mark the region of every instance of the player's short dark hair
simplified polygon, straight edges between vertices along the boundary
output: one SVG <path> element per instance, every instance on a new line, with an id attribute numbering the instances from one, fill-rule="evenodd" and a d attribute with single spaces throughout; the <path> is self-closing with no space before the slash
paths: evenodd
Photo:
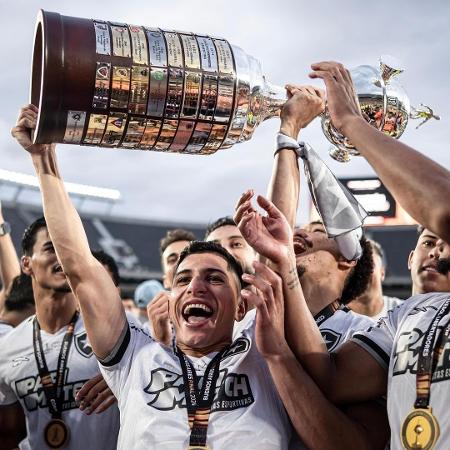
<path id="1" fill-rule="evenodd" d="M 114 281 L 115 286 L 119 286 L 120 282 L 120 276 L 118 267 L 116 262 L 114 258 L 103 250 L 92 250 L 92 254 L 100 263 L 108 268 L 112 275 L 113 283 Z"/>
<path id="2" fill-rule="evenodd" d="M 350 272 L 346 279 L 341 297 L 341 303 L 345 305 L 362 294 L 367 288 L 374 268 L 372 247 L 369 241 L 364 236 L 359 240 L 362 248 L 362 255 Z"/>
<path id="3" fill-rule="evenodd" d="M 36 242 L 36 236 L 38 231 L 42 228 L 46 228 L 47 226 L 46 222 L 44 217 L 40 217 L 30 224 L 25 230 L 22 239 L 21 243 L 22 251 L 24 255 L 31 256 L 34 245 Z"/>
<path id="4" fill-rule="evenodd" d="M 178 260 L 174 268 L 174 274 L 176 274 L 179 266 L 185 258 L 192 254 L 207 253 L 214 253 L 222 257 L 227 263 L 228 269 L 234 272 L 238 278 L 241 290 L 248 285 L 242 279 L 243 271 L 242 267 L 238 261 L 223 247 L 221 245 L 211 241 L 193 241 L 181 252 Z"/>
<path id="5" fill-rule="evenodd" d="M 194 241 L 196 238 L 194 234 L 190 231 L 182 229 L 167 230 L 165 237 L 160 240 L 160 254 L 162 255 L 168 246 L 175 242 L 180 241 Z"/>
<path id="6" fill-rule="evenodd" d="M 425 229 L 424 225 L 418 224 L 416 229 L 417 233 L 417 236 L 420 237 L 420 236 L 423 232 Z"/>
<path id="7" fill-rule="evenodd" d="M 36 305 L 35 302 L 33 293 L 31 277 L 23 273 L 19 274 L 21 275 L 15 277 L 12 282 L 11 286 L 6 296 L 4 306 L 6 311 L 22 311 Z"/>
<path id="8" fill-rule="evenodd" d="M 208 225 L 206 229 L 204 239 L 207 239 L 210 234 L 217 229 L 224 226 L 236 226 L 236 224 L 233 219 L 229 216 L 225 216 L 220 218 L 213 222 Z"/>

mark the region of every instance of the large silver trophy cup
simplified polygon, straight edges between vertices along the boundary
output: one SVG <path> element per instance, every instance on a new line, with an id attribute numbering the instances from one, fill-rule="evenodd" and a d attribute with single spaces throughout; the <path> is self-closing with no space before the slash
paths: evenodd
<path id="1" fill-rule="evenodd" d="M 209 154 L 249 139 L 260 122 L 277 115 L 286 100 L 285 89 L 267 83 L 258 61 L 224 39 L 206 35 L 102 21 L 62 16 L 56 13 L 39 11 L 36 27 L 32 67 L 31 102 L 40 108 L 34 139 L 35 143 L 63 143 L 93 146 L 149 150 L 193 154 Z M 358 71 L 357 86 L 361 85 L 364 92 L 358 92 L 363 110 L 377 127 L 386 126 L 391 110 L 402 119 L 397 127 L 396 137 L 400 136 L 407 122 L 409 103 L 404 93 L 395 96 L 399 101 L 394 105 L 391 93 L 384 80 L 374 84 L 374 69 L 363 65 Z M 333 128 L 326 114 L 323 120 L 326 137 L 341 148 L 337 159 L 346 160 L 340 154 L 345 151 L 356 152 Z M 381 105 L 382 110 L 381 121 L 368 112 L 369 107 L 375 110 Z"/>

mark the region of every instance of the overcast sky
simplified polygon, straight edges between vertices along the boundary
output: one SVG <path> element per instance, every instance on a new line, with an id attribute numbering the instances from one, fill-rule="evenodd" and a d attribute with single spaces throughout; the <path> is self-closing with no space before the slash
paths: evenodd
<path id="1" fill-rule="evenodd" d="M 224 37 L 261 61 L 267 78 L 274 83 L 282 85 L 288 82 L 309 83 L 307 76 L 311 62 L 323 60 L 339 60 L 350 68 L 362 64 L 376 64 L 380 54 L 391 54 L 400 59 L 406 69 L 400 78 L 413 104 L 428 103 L 442 117 L 440 121 L 431 121 L 417 130 L 413 121 L 401 139 L 450 169 L 449 133 L 450 101 L 449 73 L 450 5 L 449 1 L 385 0 L 366 2 L 355 0 L 326 1 L 280 0 L 273 2 L 240 1 L 150 0 L 104 1 L 78 0 L 74 2 L 17 0 L 10 2 L 0 0 L 0 23 L 2 32 L 0 84 L 0 168 L 34 174 L 29 156 L 19 148 L 10 135 L 19 108 L 28 101 L 31 53 L 36 15 L 40 8 L 70 16 L 102 19 L 165 28 L 205 33 Z M 271 171 L 274 137 L 279 125 L 278 118 L 261 124 L 250 141 L 209 156 L 187 156 L 138 151 L 116 150 L 60 145 L 58 151 L 59 166 L 66 181 L 119 189 L 123 200 L 113 208 L 113 213 L 149 219 L 205 223 L 232 212 L 233 206 L 241 192 L 250 187 L 264 194 Z M 326 156 L 330 145 L 322 134 L 318 120 L 302 132 L 302 139 L 308 141 L 322 156 L 338 176 L 369 175 L 374 173 L 361 157 L 346 165 L 335 162 Z M 303 187 L 302 201 L 306 206 L 307 196 Z"/>

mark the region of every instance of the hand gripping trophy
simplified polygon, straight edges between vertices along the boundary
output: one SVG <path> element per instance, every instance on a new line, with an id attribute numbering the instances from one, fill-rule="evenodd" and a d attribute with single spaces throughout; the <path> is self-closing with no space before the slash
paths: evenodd
<path id="1" fill-rule="evenodd" d="M 39 108 L 37 127 L 34 136 L 34 143 L 65 143 L 91 146 L 114 147 L 193 154 L 210 154 L 251 138 L 257 125 L 267 119 L 278 115 L 286 99 L 285 90 L 266 81 L 258 61 L 224 39 L 205 35 L 65 16 L 40 10 L 37 20 L 33 55 L 31 89 L 31 102 Z M 394 137 L 399 137 L 403 132 L 410 116 L 427 119 L 435 116 L 432 111 L 414 109 L 411 116 L 409 101 L 404 91 L 394 78 L 399 71 L 381 62 L 381 67 L 359 66 L 352 73 L 363 114 L 370 123 Z M 340 161 L 347 161 L 350 154 L 357 155 L 357 150 L 333 127 L 326 111 L 322 118 L 322 127 L 327 138 L 337 147 L 331 152 L 331 156 Z"/>

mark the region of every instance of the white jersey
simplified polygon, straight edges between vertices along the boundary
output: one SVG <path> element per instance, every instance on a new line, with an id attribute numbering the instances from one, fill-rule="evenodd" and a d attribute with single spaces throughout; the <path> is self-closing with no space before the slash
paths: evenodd
<path id="1" fill-rule="evenodd" d="M 342 306 L 335 311 L 333 315 L 320 323 L 319 328 L 328 350 L 330 352 L 336 351 L 341 345 L 351 338 L 356 331 L 364 330 L 375 324 L 375 321 L 368 317 L 354 312 L 345 306 Z"/>
<path id="2" fill-rule="evenodd" d="M 4 322 L 0 321 L 0 338 L 4 336 L 13 330 L 14 328 L 11 324 Z"/>
<path id="3" fill-rule="evenodd" d="M 374 321 L 377 321 L 381 318 L 387 316 L 388 311 L 394 308 L 399 305 L 404 301 L 400 299 L 395 297 L 383 296 L 383 307 L 381 311 L 377 314 L 376 315 L 371 317 Z"/>
<path id="4" fill-rule="evenodd" d="M 33 315 L 0 340 L 0 405 L 8 405 L 19 401 L 25 413 L 27 429 L 27 438 L 20 443 L 20 449 L 46 449 L 43 436 L 44 429 L 51 417 L 40 379 L 33 349 Z M 74 397 L 84 383 L 99 373 L 98 363 L 89 344 L 81 316 L 77 320 L 69 354 L 65 377 L 63 408 L 62 417 L 70 429 L 71 438 L 65 450 L 109 449 L 115 449 L 120 422 L 118 408 L 114 405 L 101 414 L 87 415 L 78 409 Z M 61 346 L 67 327 L 64 327 L 53 335 L 41 330 L 41 336 L 45 357 L 50 373 L 55 382 L 57 363 Z"/>
<path id="5" fill-rule="evenodd" d="M 353 341 L 368 351 L 388 372 L 388 384 L 387 403 L 391 434 L 391 449 L 401 449 L 401 429 L 403 421 L 412 410 L 416 397 L 416 377 L 418 357 L 424 337 L 438 310 L 449 297 L 450 293 L 430 293 L 411 297 L 399 306 L 388 312 L 387 317 L 380 319 L 376 325 L 368 330 L 354 335 Z M 450 344 L 447 344 L 440 356 L 432 379 L 430 405 L 440 427 L 440 435 L 434 450 L 448 450 L 450 446 L 450 416 L 448 412 L 448 406 L 450 399 Z M 448 314 L 441 321 L 439 328 L 445 325 L 449 319 Z"/>
<path id="6" fill-rule="evenodd" d="M 121 416 L 121 427 L 119 435 L 118 448 L 124 450 L 132 449 L 183 450 L 189 446 L 190 429 L 188 423 L 182 371 L 178 358 L 171 349 L 155 341 L 137 325 L 130 324 L 115 350 L 101 365 L 104 377 L 118 399 Z M 219 376 L 207 431 L 207 445 L 215 450 L 228 450 L 232 448 L 263 450 L 287 449 L 291 431 L 289 420 L 271 378 L 269 370 L 254 341 L 254 325 L 243 332 L 221 359 Z M 213 354 L 200 358 L 192 358 L 197 374 L 201 377 Z"/>

